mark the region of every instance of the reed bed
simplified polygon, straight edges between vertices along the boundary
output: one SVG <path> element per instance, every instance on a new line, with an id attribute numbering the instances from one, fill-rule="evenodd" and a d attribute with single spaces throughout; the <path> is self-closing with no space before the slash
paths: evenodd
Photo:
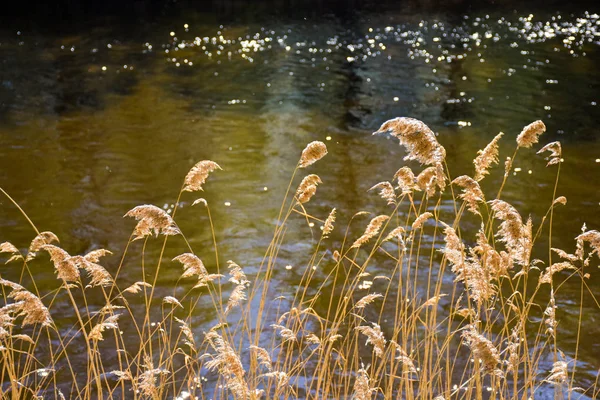
<path id="1" fill-rule="evenodd" d="M 19 208 L 35 233 L 31 244 L 2 242 L 0 250 L 14 268 L 21 268 L 16 280 L 0 279 L 3 305 L 0 309 L 0 387 L 3 398 L 262 399 L 530 399 L 549 394 L 555 398 L 598 397 L 598 382 L 577 378 L 578 350 L 566 356 L 557 345 L 562 326 L 555 313 L 563 282 L 574 279 L 581 287 L 581 298 L 594 295 L 586 282 L 600 255 L 600 232 L 583 227 L 570 250 L 552 248 L 553 216 L 556 208 L 566 204 L 566 198 L 558 195 L 562 158 L 560 142 L 549 143 L 539 151 L 548 155 L 548 168 L 556 168 L 554 195 L 537 226 L 501 197 L 518 153 L 534 146 L 546 129 L 542 121 L 532 122 L 517 136 L 514 154 L 506 158 L 502 185 L 486 195 L 479 184 L 500 161 L 498 141 L 508 139 L 501 133 L 475 155 L 473 175 L 452 177 L 446 163 L 446 151 L 426 124 L 413 118 L 398 118 L 385 122 L 375 134 L 393 134 L 406 149 L 406 159 L 422 164 L 419 172 L 403 165 L 389 181 L 374 182 L 369 194 L 381 196 L 381 215 L 332 209 L 328 215 L 311 215 L 311 203 L 324 183 L 309 170 L 327 154 L 326 144 L 316 141 L 305 146 L 284 197 L 271 240 L 260 263 L 248 271 L 243 260 L 221 260 L 209 203 L 197 194 L 210 188 L 210 176 L 222 169 L 215 161 L 200 161 L 187 174 L 171 214 L 153 205 L 139 205 L 124 215 L 136 223 L 117 269 L 106 270 L 101 260 L 111 252 L 101 248 L 82 255 L 70 255 L 52 232 L 41 232 L 7 192 L 1 191 Z M 298 220 L 317 232 L 296 285 L 275 291 L 273 277 L 281 266 L 277 259 L 289 229 L 300 226 Z M 214 257 L 200 259 L 177 223 L 177 208 L 183 196 L 194 199 L 195 212 L 207 214 L 213 239 Z M 29 266 L 35 258 L 52 265 L 56 273 L 56 288 L 39 288 Z M 134 248 L 139 250 L 139 281 L 125 286 L 119 277 Z M 181 268 L 180 280 L 171 283 L 173 295 L 158 295 L 161 272 L 166 268 Z M 201 309 L 214 316 L 214 326 L 195 326 L 193 312 Z M 175 242 L 188 248 L 173 260 L 165 258 L 165 249 Z M 575 330 L 578 349 L 582 319 L 581 310 Z M 465 222 L 479 226 L 474 235 L 462 226 Z M 156 259 L 147 258 L 148 248 L 158 248 Z M 453 208 L 441 207 L 448 198 Z"/>

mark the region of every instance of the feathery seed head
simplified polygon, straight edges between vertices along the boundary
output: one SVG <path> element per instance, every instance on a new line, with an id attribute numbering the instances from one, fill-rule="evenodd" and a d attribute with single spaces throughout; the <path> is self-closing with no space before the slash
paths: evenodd
<path id="1" fill-rule="evenodd" d="M 554 364 L 549 376 L 545 381 L 555 386 L 558 386 L 566 382 L 568 378 L 568 364 L 564 361 L 556 361 Z"/>
<path id="2" fill-rule="evenodd" d="M 412 225 L 412 231 L 420 229 L 427 220 L 433 217 L 433 214 L 430 212 L 424 212 L 424 213 L 418 216 L 415 220 Z"/>
<path id="3" fill-rule="evenodd" d="M 202 187 L 206 181 L 210 173 L 216 170 L 221 168 L 218 164 L 212 161 L 208 160 L 204 160 L 197 163 L 188 173 L 185 178 L 183 191 L 198 191 L 203 190 Z"/>
<path id="4" fill-rule="evenodd" d="M 362 236 L 357 239 L 351 246 L 351 248 L 355 248 L 359 247 L 363 245 L 378 234 L 382 226 L 389 218 L 387 215 L 380 215 L 373 218 L 369 223 L 365 231 Z"/>
<path id="5" fill-rule="evenodd" d="M 173 261 L 177 261 L 183 264 L 184 271 L 181 277 L 186 278 L 194 276 L 202 277 L 207 275 L 206 269 L 202 261 L 195 255 L 191 253 L 185 253 L 173 258 Z"/>
<path id="6" fill-rule="evenodd" d="M 364 308 L 378 298 L 382 298 L 384 296 L 381 294 L 377 293 L 373 293 L 367 295 L 363 297 L 355 304 L 355 308 L 359 309 L 363 309 Z"/>
<path id="7" fill-rule="evenodd" d="M 366 345 L 367 344 L 371 343 L 374 348 L 375 355 L 382 358 L 385 350 L 385 346 L 387 342 L 380 327 L 377 323 L 372 323 L 372 326 L 359 326 L 355 328 L 358 331 L 367 337 Z"/>
<path id="8" fill-rule="evenodd" d="M 124 217 L 134 217 L 138 222 L 133 232 L 135 236 L 134 240 L 142 239 L 146 236 L 154 234 L 156 236 L 162 233 L 164 235 L 176 235 L 181 233 L 171 216 L 161 209 L 153 205 L 140 205 L 127 212 Z"/>
<path id="9" fill-rule="evenodd" d="M 184 308 L 183 306 L 178 299 L 172 296 L 165 296 L 163 299 L 163 303 L 170 304 L 177 307 Z"/>
<path id="10" fill-rule="evenodd" d="M 416 160 L 423 164 L 431 165 L 442 162 L 445 158 L 446 154 L 445 150 L 438 142 L 432 130 L 423 122 L 413 118 L 401 117 L 389 120 L 383 123 L 378 131 L 374 132 L 374 134 L 389 132 L 394 136 L 399 139 L 400 144 L 406 148 L 407 152 L 406 160 Z"/>
<path id="11" fill-rule="evenodd" d="M 495 375 L 502 376 L 502 371 L 497 368 L 497 366 L 500 362 L 500 353 L 490 340 L 478 332 L 474 324 L 470 324 L 467 329 L 463 332 L 462 336 L 467 344 L 471 349 L 475 358 L 481 360 L 482 365 L 484 372 L 491 373 Z"/>
<path id="12" fill-rule="evenodd" d="M 93 327 L 89 335 L 89 339 L 95 341 L 101 341 L 104 339 L 102 334 L 105 330 L 112 329 L 116 330 L 119 329 L 118 323 L 117 321 L 120 315 L 121 314 L 115 314 L 108 317 L 102 322 Z"/>
<path id="13" fill-rule="evenodd" d="M 600 232 L 596 230 L 591 230 L 586 232 L 585 232 L 576 237 L 577 241 L 582 243 L 587 241 L 593 249 L 592 254 L 595 253 L 600 259 Z M 581 259 L 583 259 L 583 246 L 580 252 L 581 254 Z"/>
<path id="14" fill-rule="evenodd" d="M 259 362 L 259 365 L 265 367 L 268 371 L 272 371 L 272 363 L 271 358 L 269 354 L 266 349 L 253 345 L 252 345 L 248 348 L 253 351 L 254 354 Z"/>
<path id="15" fill-rule="evenodd" d="M 530 148 L 533 144 L 538 143 L 538 137 L 546 131 L 546 127 L 540 119 L 528 125 L 523 128 L 522 132 L 518 135 L 517 140 L 518 147 Z"/>
<path id="16" fill-rule="evenodd" d="M 562 149 L 559 141 L 555 141 L 547 144 L 541 149 L 536 154 L 540 154 L 547 151 L 551 153 L 545 160 L 549 160 L 547 166 L 553 165 L 561 162 Z"/>
<path id="17" fill-rule="evenodd" d="M 326 145 L 322 142 L 318 141 L 313 141 L 307 145 L 303 151 L 298 165 L 301 169 L 311 165 L 322 158 L 328 153 Z"/>
<path id="18" fill-rule="evenodd" d="M 297 199 L 301 203 L 306 203 L 315 195 L 318 184 L 322 183 L 321 179 L 316 174 L 311 174 L 305 177 L 304 177 L 297 189 L 296 194 Z"/>
<path id="19" fill-rule="evenodd" d="M 33 324 L 40 324 L 43 326 L 50 326 L 53 322 L 48 310 L 43 304 L 39 297 L 28 291 L 22 286 L 10 281 L 4 279 L 0 279 L 0 285 L 9 287 L 13 290 L 6 296 L 9 298 L 13 298 L 15 303 L 5 305 L 3 308 L 4 312 L 0 314 L 8 315 L 5 313 L 9 312 L 12 317 L 24 316 L 22 326 Z M 2 321 L 0 317 L 0 325 Z"/>
<path id="20" fill-rule="evenodd" d="M 23 257 L 19 251 L 15 246 L 8 242 L 3 242 L 5 243 L 0 244 L 0 253 L 7 253 L 11 254 L 11 257 L 6 261 L 6 265 L 7 264 L 12 261 L 19 259 L 23 259 Z"/>
<path id="21" fill-rule="evenodd" d="M 334 228 L 334 224 L 336 219 L 336 208 L 333 208 L 326 220 L 323 226 L 323 230 L 322 232 L 323 238 L 327 238 Z"/>
<path id="22" fill-rule="evenodd" d="M 489 174 L 489 169 L 493 163 L 497 164 L 499 160 L 498 157 L 498 143 L 503 135 L 502 131 L 483 149 L 478 151 L 477 156 L 473 161 L 475 168 L 475 180 L 479 181 L 483 179 L 485 175 Z"/>
<path id="23" fill-rule="evenodd" d="M 354 384 L 352 400 L 372 400 L 372 393 L 377 389 L 371 388 L 369 376 L 365 368 L 363 366 L 357 373 L 356 379 Z"/>
<path id="24" fill-rule="evenodd" d="M 379 194 L 382 199 L 386 200 L 388 205 L 396 205 L 396 195 L 393 186 L 388 182 L 381 182 L 368 189 L 368 191 L 379 189 Z"/>
<path id="25" fill-rule="evenodd" d="M 59 243 L 58 237 L 53 233 L 48 231 L 44 231 L 37 235 L 32 241 L 29 248 L 27 258 L 26 260 L 29 261 L 33 259 L 36 255 L 39 250 L 41 250 L 42 246 L 53 243 Z"/>
<path id="26" fill-rule="evenodd" d="M 414 174 L 410 167 L 404 166 L 395 173 L 394 178 L 398 180 L 398 187 L 402 190 L 402 194 L 411 194 L 414 190 L 418 190 L 418 186 L 416 184 L 416 179 Z"/>
<path id="27" fill-rule="evenodd" d="M 485 202 L 485 198 L 483 193 L 477 181 L 468 176 L 464 175 L 454 179 L 452 183 L 457 185 L 463 189 L 462 194 L 458 195 L 466 202 L 468 210 L 475 214 L 480 215 L 478 203 L 481 202 Z"/>
<path id="28" fill-rule="evenodd" d="M 57 273 L 57 277 L 67 282 L 77 282 L 80 277 L 79 268 L 83 257 L 72 257 L 64 250 L 54 245 L 44 245 L 40 248 L 48 252 L 55 267 Z"/>
<path id="29" fill-rule="evenodd" d="M 135 294 L 139 293 L 142 289 L 144 287 L 150 287 L 151 289 L 152 285 L 151 284 L 146 282 L 138 281 L 133 284 L 127 288 L 122 291 L 125 292 Z"/>

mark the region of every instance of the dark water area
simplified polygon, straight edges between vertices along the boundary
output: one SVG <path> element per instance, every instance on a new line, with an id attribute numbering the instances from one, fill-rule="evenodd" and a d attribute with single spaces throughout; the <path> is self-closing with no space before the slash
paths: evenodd
<path id="1" fill-rule="evenodd" d="M 53 231 L 72 255 L 104 247 L 116 253 L 105 262 L 114 271 L 135 224 L 121 216 L 138 204 L 153 204 L 172 211 L 185 174 L 198 160 L 213 159 L 224 168 L 211 176 L 202 195 L 211 204 L 223 261 L 231 258 L 251 271 L 259 264 L 268 245 L 285 190 L 303 147 L 314 139 L 326 142 L 330 155 L 311 168 L 324 182 L 307 209 L 323 218 L 336 206 L 343 222 L 362 209 L 375 213 L 386 210 L 380 197 L 366 191 L 379 181 L 390 180 L 406 155 L 395 139 L 370 134 L 388 119 L 399 116 L 420 118 L 439 134 L 452 175 L 473 174 L 472 159 L 499 132 L 506 133 L 500 145 L 500 163 L 481 186 L 491 198 L 502 181 L 504 159 L 513 154 L 516 137 L 524 125 L 541 118 L 548 128 L 534 150 L 520 150 L 503 196 L 538 225 L 552 201 L 556 170 L 534 151 L 557 139 L 564 146 L 558 193 L 567 197 L 568 204 L 555 210 L 552 245 L 572 252 L 582 225 L 600 230 L 600 15 L 595 3 L 534 2 L 527 5 L 512 1 L 471 4 L 454 0 L 440 7 L 432 2 L 234 2 L 65 2 L 25 3 L 5 12 L 0 27 L 0 186 L 14 197 L 40 229 Z M 588 293 L 584 302 L 578 369 L 593 382 L 600 360 L 600 314 Z M 566 283 L 557 300 L 561 350 L 574 355 L 581 284 Z M 195 196 L 183 196 L 177 222 L 194 248 L 210 257 L 212 240 L 206 215 L 190 205 Z M 25 251 L 35 234 L 18 210 L 2 196 L 0 200 L 0 241 L 9 241 Z M 279 257 L 280 266 L 300 266 L 311 251 L 311 233 L 304 220 L 293 221 Z M 54 273 L 45 258 L 32 266 L 42 285 L 56 286 Z M 132 254 L 120 279 L 132 282 L 139 279 L 139 260 Z M 283 268 L 273 278 L 284 287 L 296 284 L 301 273 Z M 170 289 L 182 271 L 175 265 L 161 276 L 159 283 Z M 600 282 L 596 258 L 590 267 L 588 285 L 597 292 Z M 198 310 L 198 326 L 209 326 L 214 316 Z M 167 260 L 186 250 L 181 242 L 166 251 Z M 148 258 L 159 253 L 160 241 L 149 241 Z M 10 265 L 0 267 L 1 276 L 11 276 Z M 548 244 L 548 231 L 544 228 L 539 245 Z M 139 256 L 142 245 L 136 242 L 129 251 Z"/>

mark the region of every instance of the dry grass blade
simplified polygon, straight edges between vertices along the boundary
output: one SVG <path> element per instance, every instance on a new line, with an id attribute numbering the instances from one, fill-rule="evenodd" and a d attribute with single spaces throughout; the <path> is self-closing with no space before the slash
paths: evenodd
<path id="1" fill-rule="evenodd" d="M 326 145 L 322 142 L 318 141 L 314 141 L 309 143 L 303 151 L 298 165 L 301 169 L 311 165 L 322 158 L 328 153 Z"/>
<path id="2" fill-rule="evenodd" d="M 518 135 L 517 140 L 518 147 L 530 148 L 533 144 L 538 143 L 539 136 L 546 131 L 546 127 L 540 119 L 528 125 L 523 128 L 522 132 Z"/>
<path id="3" fill-rule="evenodd" d="M 201 191 L 204 184 L 210 173 L 216 170 L 221 168 L 218 164 L 212 161 L 208 160 L 204 160 L 197 163 L 188 173 L 185 178 L 183 191 Z"/>
<path id="4" fill-rule="evenodd" d="M 156 237 L 160 234 L 167 235 L 175 235 L 180 234 L 180 232 L 172 218 L 172 217 L 163 210 L 153 205 L 140 205 L 127 212 L 124 217 L 132 217 L 139 221 L 134 230 L 133 234 L 135 235 L 134 240 L 142 239 L 146 236 L 154 234 Z"/>
<path id="5" fill-rule="evenodd" d="M 369 223 L 365 231 L 362 236 L 357 239 L 351 246 L 351 248 L 357 248 L 363 245 L 378 234 L 382 226 L 389 218 L 387 215 L 380 215 L 373 218 Z"/>
<path id="6" fill-rule="evenodd" d="M 473 161 L 475 168 L 475 180 L 478 181 L 482 180 L 485 176 L 489 174 L 489 169 L 493 163 L 497 164 L 499 160 L 498 157 L 498 143 L 503 135 L 502 131 L 483 149 L 478 151 L 477 156 Z"/>

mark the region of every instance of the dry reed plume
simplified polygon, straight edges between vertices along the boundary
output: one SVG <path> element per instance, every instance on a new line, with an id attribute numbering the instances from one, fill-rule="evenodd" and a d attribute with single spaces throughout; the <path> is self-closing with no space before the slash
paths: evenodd
<path id="1" fill-rule="evenodd" d="M 374 200 L 371 212 L 326 208 L 314 201 L 321 178 L 313 173 L 299 179 L 294 172 L 263 257 L 246 259 L 243 250 L 229 249 L 205 198 L 192 203 L 205 205 L 170 214 L 153 205 L 140 205 L 124 214 L 138 221 L 121 255 L 100 248 L 83 254 L 68 254 L 53 233 L 34 231 L 31 243 L 0 243 L 0 253 L 13 268 L 3 270 L 0 286 L 4 303 L 0 309 L 0 388 L 3 398 L 210 399 L 417 399 L 514 400 L 581 393 L 591 399 L 600 396 L 600 386 L 584 372 L 593 368 L 571 341 L 560 341 L 566 329 L 563 295 L 566 282 L 580 284 L 580 310 L 592 303 L 588 280 L 600 258 L 600 233 L 585 226 L 574 240 L 574 251 L 552 247 L 552 229 L 557 229 L 555 216 L 568 201 L 557 193 L 560 164 L 545 217 L 523 215 L 506 199 L 500 197 L 519 148 L 532 148 L 546 128 L 541 120 L 531 123 L 519 134 L 514 155 L 506 160 L 504 179 L 498 191 L 488 193 L 483 182 L 500 158 L 501 133 L 474 156 L 475 175 L 450 176 L 445 150 L 429 126 L 411 117 L 386 121 L 376 133 L 391 132 L 406 149 L 406 159 L 422 163 L 418 170 L 402 164 L 392 178 L 380 177 L 367 185 L 385 201 Z M 221 166 L 207 159 L 194 165 L 185 178 L 175 206 L 186 192 L 204 190 L 210 174 Z M 207 217 L 202 227 L 211 237 L 201 245 L 185 236 L 183 220 L 195 212 Z M 327 147 L 316 140 L 304 148 L 296 167 L 304 169 L 327 156 Z M 561 144 L 553 141 L 538 152 L 549 152 L 549 165 L 563 163 Z M 41 263 L 56 271 L 56 285 L 36 283 Z M 319 238 L 310 229 L 318 222 L 323 228 Z M 575 331 L 581 333 L 582 315 L 577 315 Z M 228 251 L 246 267 L 227 260 Z M 375 215 L 364 228 L 362 215 Z M 306 247 L 296 243 L 305 238 L 311 242 Z M 569 342 L 568 355 L 560 347 Z M 160 241 L 148 239 L 162 234 Z"/>

